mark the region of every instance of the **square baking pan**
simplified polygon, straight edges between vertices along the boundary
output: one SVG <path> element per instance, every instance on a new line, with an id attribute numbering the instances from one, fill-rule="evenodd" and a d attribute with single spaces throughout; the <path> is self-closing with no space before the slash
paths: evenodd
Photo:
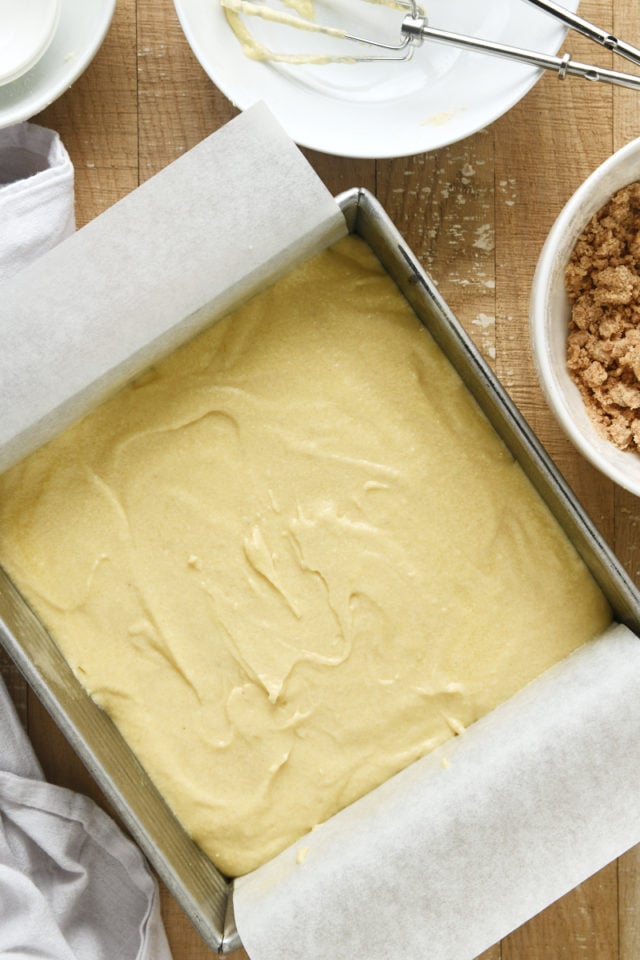
<path id="1" fill-rule="evenodd" d="M 242 946 L 233 919 L 233 884 L 222 875 L 181 827 L 107 715 L 94 703 L 77 680 L 53 639 L 0 567 L 0 641 L 88 769 L 122 821 L 207 944 L 224 955 Z M 430 277 L 424 272 L 379 203 L 365 189 L 351 189 L 337 198 L 349 231 L 359 235 L 375 253 L 465 383 L 486 416 L 573 543 L 611 604 L 615 619 L 640 633 L 640 596 L 630 579 L 603 541 L 516 408 L 445 303 Z"/>

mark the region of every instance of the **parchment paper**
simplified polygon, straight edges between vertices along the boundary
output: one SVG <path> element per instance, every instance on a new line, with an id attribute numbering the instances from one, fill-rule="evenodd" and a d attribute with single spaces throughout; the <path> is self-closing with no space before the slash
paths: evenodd
<path id="1" fill-rule="evenodd" d="M 411 960 L 470 960 L 640 840 L 640 639 L 618 624 L 555 667 L 476 724 L 323 825 L 262 868 L 235 882 L 234 906 L 238 932 L 252 960 L 315 960 L 328 955 L 334 960 L 386 960 L 395 955 Z"/>
<path id="2" fill-rule="evenodd" d="M 346 224 L 337 204 L 297 148 L 263 105 L 257 105 L 218 131 L 1 287 L 0 305 L 0 471 L 60 431 L 149 364 L 197 332 L 211 316 L 229 311 L 269 279 L 347 233 Z"/>

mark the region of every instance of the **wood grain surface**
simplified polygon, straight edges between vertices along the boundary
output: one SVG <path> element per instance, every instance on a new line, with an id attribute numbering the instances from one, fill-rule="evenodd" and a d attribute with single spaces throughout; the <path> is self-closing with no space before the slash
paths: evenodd
<path id="1" fill-rule="evenodd" d="M 544 238 L 565 201 L 584 178 L 609 154 L 640 133 L 640 94 L 548 75 L 502 119 L 470 138 L 435 153 L 388 161 L 350 160 L 304 151 L 332 192 L 363 185 L 376 194 L 453 309 L 541 439 L 595 523 L 636 582 L 640 583 L 640 501 L 597 474 L 564 439 L 543 401 L 529 356 L 528 303 L 533 270 Z M 106 42 L 87 71 L 64 96 L 36 119 L 60 132 L 76 168 L 77 225 L 84 224 L 230 119 L 237 112 L 202 72 L 182 33 L 171 0 L 120 0 Z M 481 960 L 640 960 L 640 848 L 635 848 L 485 953 Z M 49 780 L 87 793 L 103 803 L 96 786 L 11 664 L 3 656 L 1 667 Z M 582 15 L 640 46 L 639 0 L 582 0 Z M 164 918 L 175 960 L 202 960 L 213 957 L 170 896 L 163 890 Z M 611 54 L 574 35 L 569 48 L 577 59 L 612 66 Z M 331 944 L 318 944 L 318 957 L 331 956 Z"/>

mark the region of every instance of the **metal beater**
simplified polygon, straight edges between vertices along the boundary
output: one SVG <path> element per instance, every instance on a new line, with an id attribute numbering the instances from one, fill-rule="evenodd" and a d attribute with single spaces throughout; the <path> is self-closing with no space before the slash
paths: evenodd
<path id="1" fill-rule="evenodd" d="M 429 26 L 427 16 L 416 0 L 396 0 L 390 5 L 407 12 L 400 26 L 400 36 L 396 42 L 386 42 L 352 34 L 334 26 L 324 26 L 308 19 L 276 10 L 261 0 L 221 0 L 222 6 L 236 13 L 259 17 L 308 31 L 313 31 L 388 52 L 383 54 L 367 54 L 345 57 L 350 62 L 369 62 L 382 59 L 407 60 L 411 58 L 416 48 L 429 40 L 524 63 L 540 69 L 555 71 L 561 80 L 569 76 L 579 77 L 593 82 L 602 81 L 640 91 L 640 76 L 574 61 L 570 53 L 554 56 L 452 32 Z M 526 0 L 531 4 L 597 43 L 640 66 L 640 50 L 587 21 L 550 0 Z"/>

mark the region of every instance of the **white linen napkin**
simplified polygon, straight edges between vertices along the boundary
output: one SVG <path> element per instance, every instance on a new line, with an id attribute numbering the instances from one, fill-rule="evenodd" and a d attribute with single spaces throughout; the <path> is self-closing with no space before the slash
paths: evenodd
<path id="1" fill-rule="evenodd" d="M 4 685 L 0 679 L 0 908 L 0 956 L 6 960 L 22 960 L 26 957 L 36 957 L 40 960 L 172 960 L 160 914 L 158 887 L 140 852 L 101 809 L 86 797 L 46 782 L 26 735 L 21 726 Z"/>
<path id="2" fill-rule="evenodd" d="M 0 283 L 8 279 L 70 234 L 75 230 L 74 194 L 74 169 L 67 152 L 56 132 L 32 123 L 26 122 L 0 130 Z"/>

